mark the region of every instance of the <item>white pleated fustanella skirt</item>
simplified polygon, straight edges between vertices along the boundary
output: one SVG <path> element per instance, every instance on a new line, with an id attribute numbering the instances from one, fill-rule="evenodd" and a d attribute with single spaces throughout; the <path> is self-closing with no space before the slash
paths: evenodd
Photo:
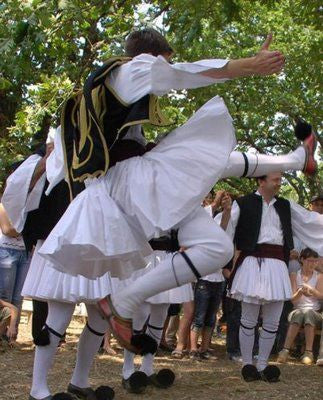
<path id="1" fill-rule="evenodd" d="M 147 241 L 160 236 L 174 227 L 199 207 L 203 199 L 221 176 L 227 164 L 230 154 L 236 143 L 231 117 L 222 99 L 216 96 L 199 109 L 184 125 L 171 132 L 153 149 L 140 157 L 132 157 L 117 164 L 107 171 L 106 176 L 93 180 L 89 186 L 72 201 L 67 210 L 49 236 L 40 250 L 41 255 L 52 261 L 56 269 L 74 275 L 80 274 L 89 278 L 95 278 L 109 271 L 111 276 L 123 279 L 129 277 L 135 270 L 146 267 L 145 257 L 153 253 Z"/>
<path id="2" fill-rule="evenodd" d="M 44 301 L 51 300 L 74 303 L 86 302 L 87 303 L 94 303 L 111 293 L 112 287 L 110 274 L 107 273 L 99 278 L 93 279 L 88 279 L 80 275 L 74 276 L 61 272 L 54 268 L 52 263 L 39 255 L 38 250 L 44 241 L 39 240 L 35 249 L 22 291 L 22 296 Z"/>
<path id="3" fill-rule="evenodd" d="M 237 271 L 233 280 L 229 295 L 233 298 L 237 300 L 255 304 L 265 304 L 269 302 L 282 301 L 289 300 L 292 296 L 292 290 L 287 266 L 283 261 L 276 259 L 264 258 L 260 264 L 256 257 L 249 256 L 245 258 L 243 262 Z"/>

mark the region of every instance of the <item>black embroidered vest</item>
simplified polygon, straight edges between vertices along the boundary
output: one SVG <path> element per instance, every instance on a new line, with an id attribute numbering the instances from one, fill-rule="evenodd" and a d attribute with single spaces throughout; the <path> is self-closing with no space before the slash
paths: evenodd
<path id="1" fill-rule="evenodd" d="M 234 241 L 238 250 L 246 251 L 250 252 L 255 250 L 260 232 L 262 212 L 262 197 L 253 193 L 238 199 L 237 200 L 240 210 L 240 215 L 235 233 Z M 291 217 L 290 204 L 288 200 L 278 197 L 277 197 L 274 206 L 280 220 L 283 234 L 285 260 L 288 262 L 290 250 L 294 249 L 291 221 Z"/>
<path id="2" fill-rule="evenodd" d="M 60 181 L 51 191 L 48 197 L 44 194 L 49 184 L 47 180 L 43 191 L 38 209 L 28 212 L 25 224 L 22 233 L 23 238 L 27 251 L 30 252 L 35 244 L 36 246 L 37 240 L 45 240 L 51 231 L 57 223 L 69 205 L 69 188 L 65 180 Z M 36 153 L 43 157 L 45 154 L 45 147 L 39 149 Z"/>
<path id="3" fill-rule="evenodd" d="M 157 97 L 153 95 L 147 95 L 132 104 L 126 104 L 114 91 L 109 82 L 109 72 L 132 59 L 123 57 L 110 59 L 101 67 L 92 73 L 85 82 L 83 90 L 76 93 L 68 99 L 64 107 L 61 120 L 62 132 L 62 139 L 69 182 L 72 198 L 83 189 L 82 183 L 86 178 L 102 176 L 106 173 L 112 159 L 118 158 L 112 153 L 126 133 L 130 126 L 147 123 L 159 126 L 164 126 L 170 124 L 161 113 Z M 141 155 L 143 149 L 139 149 L 135 154 Z M 120 146 L 116 152 L 120 151 Z"/>

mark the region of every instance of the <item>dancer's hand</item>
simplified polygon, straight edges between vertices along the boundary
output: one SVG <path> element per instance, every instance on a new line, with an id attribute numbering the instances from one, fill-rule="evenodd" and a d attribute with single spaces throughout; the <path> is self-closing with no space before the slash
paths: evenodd
<path id="1" fill-rule="evenodd" d="M 216 192 L 214 199 L 211 204 L 212 208 L 212 210 L 214 210 L 218 209 L 221 204 L 221 202 L 222 198 L 225 193 L 225 190 L 221 189 Z"/>
<path id="2" fill-rule="evenodd" d="M 261 76 L 266 75 L 270 75 L 275 73 L 279 73 L 283 68 L 285 63 L 285 58 L 280 51 L 270 51 L 269 48 L 271 44 L 272 40 L 272 34 L 269 34 L 267 37 L 260 50 L 254 58 L 253 56 L 253 65 L 254 75 L 259 75 Z"/>
<path id="3" fill-rule="evenodd" d="M 285 56 L 279 51 L 273 51 L 269 50 L 272 39 L 272 35 L 270 33 L 261 47 L 260 51 L 253 57 L 230 60 L 224 67 L 216 69 L 212 69 L 202 72 L 201 75 L 207 76 L 212 78 L 219 79 L 227 78 L 231 79 L 250 76 L 261 76 L 270 75 L 280 72 L 284 66 L 285 62 Z"/>
<path id="4" fill-rule="evenodd" d="M 289 259 L 292 260 L 298 260 L 299 256 L 299 253 L 294 249 L 290 251 L 290 255 Z"/>
<path id="5" fill-rule="evenodd" d="M 223 196 L 221 201 L 221 205 L 223 209 L 223 211 L 230 212 L 231 210 L 232 202 L 231 198 L 229 194 L 225 192 Z"/>

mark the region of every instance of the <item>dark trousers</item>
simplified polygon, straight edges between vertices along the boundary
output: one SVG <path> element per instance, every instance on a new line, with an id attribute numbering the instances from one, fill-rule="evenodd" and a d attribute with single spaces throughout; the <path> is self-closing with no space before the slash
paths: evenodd
<path id="1" fill-rule="evenodd" d="M 213 329 L 216 321 L 216 314 L 220 305 L 222 296 L 223 286 L 222 282 L 211 282 L 203 279 L 199 279 L 195 287 L 194 298 L 195 308 L 193 320 L 192 325 L 192 330 L 201 330 L 204 326 Z"/>
<path id="2" fill-rule="evenodd" d="M 226 343 L 226 347 L 227 353 L 234 355 L 240 354 L 239 336 L 239 332 L 241 315 L 241 303 L 238 301 L 229 297 L 226 298 L 227 318 L 227 324 Z"/>
<path id="3" fill-rule="evenodd" d="M 37 300 L 33 300 L 33 305 L 32 326 L 32 335 L 33 339 L 37 338 L 44 325 L 46 322 L 47 317 L 48 313 L 48 306 L 47 302 Z"/>

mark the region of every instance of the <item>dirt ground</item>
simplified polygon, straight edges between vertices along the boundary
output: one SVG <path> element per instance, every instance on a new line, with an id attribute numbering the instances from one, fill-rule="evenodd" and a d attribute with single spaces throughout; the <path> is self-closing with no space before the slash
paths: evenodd
<path id="1" fill-rule="evenodd" d="M 224 400 L 260 400 L 275 399 L 284 400 L 305 399 L 318 400 L 323 398 L 323 368 L 315 366 L 304 366 L 295 360 L 281 367 L 282 375 L 280 383 L 270 384 L 264 382 L 246 383 L 241 380 L 239 365 L 225 359 L 225 349 L 223 340 L 215 340 L 214 345 L 217 358 L 202 362 L 192 361 L 187 358 L 180 360 L 173 360 L 166 354 L 161 354 L 156 357 L 156 369 L 167 368 L 172 368 L 177 376 L 173 387 L 165 390 L 148 387 L 144 395 L 127 394 L 122 388 L 120 375 L 122 364 L 122 352 L 119 348 L 117 356 L 98 355 L 95 360 L 91 375 L 91 383 L 93 387 L 105 384 L 112 386 L 116 393 L 116 400 L 140 399 L 145 400 L 186 400 L 190 399 L 209 400 L 219 399 Z M 0 400 L 24 400 L 28 398 L 32 374 L 32 365 L 34 352 L 30 332 L 30 326 L 23 320 L 20 326 L 20 331 L 16 348 L 11 350 L 0 348 Z M 75 319 L 69 327 L 66 346 L 58 351 L 54 366 L 50 374 L 49 380 L 51 389 L 55 392 L 64 391 L 69 381 L 75 360 L 78 335 L 82 328 L 82 323 Z"/>

